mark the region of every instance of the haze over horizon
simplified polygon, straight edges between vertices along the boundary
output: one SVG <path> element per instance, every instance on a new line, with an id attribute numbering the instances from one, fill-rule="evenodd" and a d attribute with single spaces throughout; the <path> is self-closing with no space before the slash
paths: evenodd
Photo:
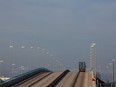
<path id="1" fill-rule="evenodd" d="M 35 48 L 39 46 L 48 51 L 52 54 L 68 68 L 73 69 L 77 68 L 79 60 L 80 61 L 86 61 L 88 66 L 89 64 L 90 52 L 90 47 L 92 43 L 96 43 L 97 61 L 98 66 L 101 66 L 101 69 L 108 65 L 112 60 L 112 59 L 116 59 L 116 37 L 116 10 L 115 12 L 116 6 L 116 1 L 114 0 L 0 0 L 0 58 L 8 63 L 7 59 L 8 60 L 12 56 L 15 63 L 26 63 L 27 60 L 30 59 L 29 64 L 31 60 L 34 60 L 32 64 L 43 63 L 39 60 L 41 60 L 47 63 L 50 58 L 46 59 L 48 57 L 42 53 L 41 55 L 41 52 L 36 50 L 37 49 L 31 50 L 30 51 L 29 47 L 34 46 Z M 9 48 L 10 44 L 11 45 L 15 46 L 14 47 L 12 52 Z M 25 46 L 25 50 L 20 49 L 21 46 Z M 27 64 L 28 66 L 28 61 Z"/>

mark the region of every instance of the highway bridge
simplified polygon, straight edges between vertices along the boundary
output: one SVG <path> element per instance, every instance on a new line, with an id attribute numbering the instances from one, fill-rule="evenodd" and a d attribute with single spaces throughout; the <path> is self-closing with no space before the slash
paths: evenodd
<path id="1" fill-rule="evenodd" d="M 92 81 L 93 77 L 93 73 L 91 72 L 84 72 L 72 71 L 66 70 L 63 72 L 53 72 L 49 70 L 42 68 L 41 69 L 39 68 L 23 74 L 12 78 L 10 80 L 6 81 L 1 84 L 0 83 L 0 87 L 95 87 L 96 85 L 96 83 L 93 79 Z"/>

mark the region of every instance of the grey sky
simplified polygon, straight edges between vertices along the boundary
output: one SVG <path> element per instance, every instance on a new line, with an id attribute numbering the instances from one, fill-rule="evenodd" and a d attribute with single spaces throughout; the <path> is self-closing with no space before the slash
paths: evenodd
<path id="1" fill-rule="evenodd" d="M 61 61 L 68 67 L 75 68 L 76 62 L 83 61 L 87 61 L 88 64 L 89 60 L 89 47 L 94 41 L 97 45 L 97 62 L 101 65 L 105 66 L 108 65 L 109 61 L 111 61 L 111 59 L 116 58 L 116 48 L 115 50 L 116 44 L 116 1 L 114 0 L 0 0 L 0 45 L 1 43 L 0 56 L 1 58 L 5 57 L 5 58 L 9 56 L 4 52 L 6 51 L 8 55 L 10 53 L 9 52 L 5 50 L 10 50 L 7 47 L 12 44 L 18 47 L 22 45 L 26 45 L 28 47 L 32 45 L 34 46 L 38 46 L 39 45 L 44 48 L 49 50 L 51 52 Z M 13 58 L 17 60 L 18 62 L 19 58 Z M 25 53 L 26 54 L 28 54 L 27 49 Z M 17 47 L 15 50 L 18 49 Z M 78 61 L 75 60 L 80 60 Z"/>

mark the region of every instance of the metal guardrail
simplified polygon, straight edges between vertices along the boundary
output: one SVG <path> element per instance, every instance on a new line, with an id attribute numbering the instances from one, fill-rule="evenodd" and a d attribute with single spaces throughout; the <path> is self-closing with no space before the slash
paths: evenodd
<path id="1" fill-rule="evenodd" d="M 4 82 L 0 84 L 0 87 L 10 87 L 16 84 L 29 78 L 33 76 L 39 74 L 37 73 L 49 72 L 53 72 L 45 68 L 37 68 L 39 69 L 35 69 L 28 72 L 22 74 L 14 77 L 8 80 L 7 80 Z"/>

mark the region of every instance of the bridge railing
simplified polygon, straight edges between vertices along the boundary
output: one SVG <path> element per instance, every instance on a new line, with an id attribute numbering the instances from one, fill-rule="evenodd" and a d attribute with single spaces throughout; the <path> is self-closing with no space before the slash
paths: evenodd
<path id="1" fill-rule="evenodd" d="M 40 73 L 47 72 L 53 72 L 45 68 L 37 68 L 39 69 L 35 69 L 25 73 L 19 75 L 11 78 L 12 79 L 7 80 L 4 82 L 0 84 L 0 87 L 9 87 L 14 85 L 18 83 L 31 77 Z"/>

